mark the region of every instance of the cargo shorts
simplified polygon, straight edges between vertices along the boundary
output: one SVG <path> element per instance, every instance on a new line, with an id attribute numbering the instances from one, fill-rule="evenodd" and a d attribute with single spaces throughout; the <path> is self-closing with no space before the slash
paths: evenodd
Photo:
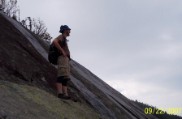
<path id="1" fill-rule="evenodd" d="M 58 57 L 58 68 L 57 77 L 63 76 L 68 77 L 70 77 L 70 67 L 69 58 L 61 55 L 61 56 Z"/>

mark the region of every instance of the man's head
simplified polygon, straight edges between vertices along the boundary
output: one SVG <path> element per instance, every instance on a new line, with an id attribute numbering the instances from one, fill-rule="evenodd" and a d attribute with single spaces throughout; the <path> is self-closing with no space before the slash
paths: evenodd
<path id="1" fill-rule="evenodd" d="M 59 32 L 66 36 L 69 36 L 70 32 L 71 29 L 66 25 L 61 25 L 60 30 Z"/>

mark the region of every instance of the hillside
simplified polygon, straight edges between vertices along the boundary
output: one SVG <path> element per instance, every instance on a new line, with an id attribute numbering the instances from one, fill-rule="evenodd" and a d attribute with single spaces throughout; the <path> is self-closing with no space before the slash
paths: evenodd
<path id="1" fill-rule="evenodd" d="M 54 95 L 46 91 L 31 85 L 13 83 L 5 81 L 0 80 L 0 88 L 1 92 L 0 94 L 1 100 L 0 109 L 0 119 L 6 119 L 5 117 L 7 117 L 7 119 L 66 119 L 95 119 L 99 119 L 99 114 L 97 113 L 87 105 L 84 103 L 76 103 L 72 101 L 61 101 Z"/>
<path id="2" fill-rule="evenodd" d="M 56 68 L 50 64 L 47 60 L 47 53 L 46 51 L 34 36 L 16 21 L 8 17 L 4 14 L 0 12 L 0 103 L 0 119 L 158 119 L 158 117 L 152 115 L 148 115 L 144 114 L 144 110 L 141 106 L 130 100 L 114 89 L 107 84 L 83 66 L 73 60 L 71 62 L 71 78 L 69 93 L 77 98 L 78 102 L 70 101 L 63 101 L 57 98 L 54 84 L 56 77 Z"/>
<path id="3" fill-rule="evenodd" d="M 78 119 L 83 118 L 91 118 L 93 114 L 94 117 L 98 117 L 98 113 L 95 112 L 85 101 L 81 99 L 78 103 L 68 102 L 70 103 L 60 101 L 56 96 L 54 88 L 54 84 L 56 77 L 56 69 L 51 65 L 38 53 L 34 47 L 26 38 L 26 37 L 11 24 L 0 14 L 0 47 L 1 48 L 0 53 L 0 111 L 0 118 L 6 117 L 12 119 L 51 119 L 62 118 L 64 117 L 68 119 L 76 117 Z"/>

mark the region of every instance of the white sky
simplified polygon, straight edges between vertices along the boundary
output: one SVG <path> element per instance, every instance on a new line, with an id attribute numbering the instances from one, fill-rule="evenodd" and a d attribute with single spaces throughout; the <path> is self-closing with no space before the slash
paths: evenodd
<path id="1" fill-rule="evenodd" d="M 182 0 L 104 0 L 18 0 L 21 12 L 21 18 L 29 17 L 38 18 L 44 21 L 48 29 L 48 31 L 54 38 L 57 37 L 60 25 L 67 24 L 71 29 L 71 35 L 68 39 L 72 58 L 90 70 L 106 82 L 130 99 L 137 100 L 161 108 L 173 108 L 177 107 L 182 108 L 182 78 L 182 37 L 181 33 L 182 23 Z"/>

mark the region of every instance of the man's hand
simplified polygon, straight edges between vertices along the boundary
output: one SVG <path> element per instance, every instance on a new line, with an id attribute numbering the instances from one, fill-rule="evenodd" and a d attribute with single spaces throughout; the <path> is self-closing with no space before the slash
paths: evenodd
<path id="1" fill-rule="evenodd" d="M 63 53 L 63 56 L 66 57 L 67 57 L 67 55 L 64 51 Z"/>
<path id="2" fill-rule="evenodd" d="M 66 52 L 62 49 L 61 51 L 60 49 L 60 53 L 65 57 L 67 57 L 67 56 Z"/>

